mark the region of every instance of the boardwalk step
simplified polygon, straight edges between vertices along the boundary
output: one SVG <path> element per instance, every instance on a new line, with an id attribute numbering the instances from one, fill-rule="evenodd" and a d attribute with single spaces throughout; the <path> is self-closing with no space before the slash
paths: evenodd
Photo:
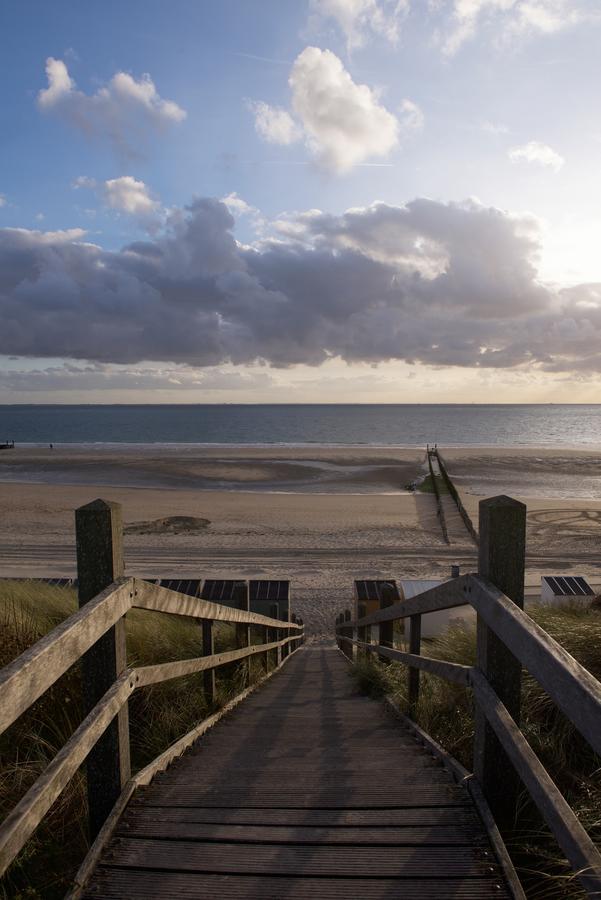
<path id="1" fill-rule="evenodd" d="M 200 878 L 193 873 L 171 873 L 110 869 L 101 868 L 98 872 L 94 890 L 86 895 L 89 899 L 126 900 L 213 900 L 290 900 L 348 900 L 354 898 L 365 900 L 450 900 L 489 900 L 509 897 L 502 884 L 498 879 L 464 879 L 452 882 L 442 876 L 429 879 L 404 879 L 401 883 L 396 879 L 340 878 L 304 878 L 215 875 L 204 875 Z"/>
<path id="2" fill-rule="evenodd" d="M 505 898 L 509 896 L 498 862 L 468 792 L 395 720 L 384 713 L 382 705 L 357 694 L 346 663 L 334 648 L 306 648 L 170 767 L 132 799 L 92 879 L 86 897 L 127 900 L 193 900 L 340 900 L 394 900 Z"/>

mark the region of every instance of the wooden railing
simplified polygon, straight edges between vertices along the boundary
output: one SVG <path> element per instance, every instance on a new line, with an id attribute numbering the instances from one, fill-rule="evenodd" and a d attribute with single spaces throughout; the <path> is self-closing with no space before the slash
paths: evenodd
<path id="1" fill-rule="evenodd" d="M 535 678 L 597 754 L 601 755 L 601 683 L 523 611 L 526 507 L 522 504 L 504 496 L 480 502 L 479 573 L 457 577 L 413 598 L 387 606 L 384 598 L 379 611 L 353 619 L 348 609 L 336 619 L 337 642 L 350 660 L 360 653 L 376 653 L 380 658 L 408 665 L 410 715 L 415 711 L 419 693 L 419 674 L 423 671 L 473 690 L 476 712 L 474 744 L 474 772 L 497 822 L 508 826 L 514 819 L 520 779 L 548 825 L 588 895 L 601 898 L 601 854 L 525 738 L 519 726 L 522 665 Z M 421 655 L 421 615 L 471 604 L 477 615 L 477 665 L 467 666 Z M 392 628 L 394 621 L 410 619 L 409 653 L 392 647 Z M 372 643 L 368 633 L 376 625 L 378 629 L 377 643 Z"/>
<path id="2" fill-rule="evenodd" d="M 221 605 L 163 588 L 140 579 L 123 577 L 121 512 L 118 504 L 96 501 L 76 511 L 76 526 L 80 609 L 0 671 L 0 735 L 78 661 L 82 662 L 82 684 L 86 717 L 0 827 L 0 876 L 5 872 L 81 765 L 86 761 L 90 832 L 99 848 L 135 789 L 147 783 L 256 686 L 250 685 L 223 708 L 200 723 L 139 772 L 131 777 L 127 701 L 137 688 L 204 671 L 205 696 L 210 705 L 214 700 L 214 670 L 262 654 L 268 678 L 304 640 L 303 623 L 262 615 L 248 609 L 248 586 L 243 581 L 236 600 L 238 608 Z M 140 667 L 128 667 L 125 646 L 125 614 L 133 607 L 197 619 L 202 625 L 198 657 Z M 236 624 L 237 649 L 214 653 L 213 625 L 216 621 Z M 250 644 L 250 626 L 263 630 L 261 644 Z M 81 882 L 95 859 L 92 852 L 77 878 Z M 276 654 L 275 664 L 270 671 L 269 659 Z"/>

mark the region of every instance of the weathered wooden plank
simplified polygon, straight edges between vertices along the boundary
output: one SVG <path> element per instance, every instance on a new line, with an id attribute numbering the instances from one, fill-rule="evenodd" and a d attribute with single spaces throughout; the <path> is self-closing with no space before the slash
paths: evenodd
<path id="1" fill-rule="evenodd" d="M 205 873 L 212 872 L 278 875 L 317 876 L 343 876 L 412 878 L 423 877 L 425 871 L 444 871 L 447 878 L 476 878 L 498 873 L 498 866 L 492 854 L 484 848 L 459 847 L 397 847 L 393 854 L 388 847 L 369 846 L 357 847 L 311 845 L 307 847 L 299 846 L 195 843 L 191 841 L 170 841 L 129 838 L 121 838 L 113 842 L 110 864 L 114 866 Z"/>
<path id="2" fill-rule="evenodd" d="M 473 680 L 474 691 L 478 705 L 485 715 L 521 779 L 568 859 L 585 890 L 592 896 L 601 896 L 601 855 L 514 721 L 506 708 L 483 675 L 475 672 Z"/>
<path id="3" fill-rule="evenodd" d="M 368 652 L 372 652 L 391 660 L 403 663 L 445 679 L 469 687 L 472 667 L 414 654 L 378 645 L 362 644 L 362 648 Z"/>
<path id="4" fill-rule="evenodd" d="M 249 791 L 255 792 L 264 790 L 278 794 L 282 792 L 296 791 L 295 783 L 299 779 L 290 778 L 289 774 L 264 768 L 259 772 L 255 772 L 254 777 L 250 771 L 244 772 L 232 771 L 222 774 L 222 782 L 213 782 L 203 789 L 208 797 L 214 797 L 224 793 L 228 795 L 239 793 L 244 796 Z M 372 772 L 370 768 L 363 772 L 357 771 L 330 780 L 322 771 L 304 775 L 302 781 L 302 790 L 308 793 L 322 791 L 325 787 L 328 793 L 333 794 L 338 784 L 340 794 L 373 791 L 375 797 L 379 792 L 387 789 L 383 784 L 384 780 L 380 771 Z M 397 788 L 413 786 L 417 789 L 423 786 L 448 785 L 453 783 L 451 776 L 441 767 L 402 771 L 395 775 L 395 787 L 392 791 L 392 797 Z M 159 782 L 162 790 L 165 786 L 185 785 L 189 783 L 191 774 L 190 767 L 184 769 L 177 769 L 164 773 Z M 205 773 L 199 756 L 197 771 Z"/>
<path id="5" fill-rule="evenodd" d="M 270 650 L 287 643 L 292 639 L 285 640 L 265 645 L 253 645 L 208 656 L 199 657 L 167 663 L 162 663 L 135 669 L 135 676 L 138 687 L 142 687 L 179 677 L 196 673 L 248 658 L 254 655 Z"/>
<path id="6" fill-rule="evenodd" d="M 135 579 L 133 606 L 171 614 L 200 619 L 209 619 L 240 624 L 247 624 L 264 625 L 272 627 L 281 627 L 281 622 L 259 614 L 221 605 L 172 591 L 139 579 Z M 289 623 L 289 628 L 300 632 L 303 626 L 297 624 Z"/>
<path id="7" fill-rule="evenodd" d="M 125 579 L 111 585 L 83 608 L 69 617 L 0 671 L 0 734 L 4 731 L 50 687 L 104 634 L 130 609 L 130 598 L 133 594 L 133 579 Z"/>
<path id="8" fill-rule="evenodd" d="M 477 576 L 470 576 L 470 602 L 479 614 L 511 650 L 533 677 L 537 680 L 586 739 L 597 754 L 601 754 L 601 684 L 556 641 L 525 613 L 508 600 L 500 590 L 486 580 Z"/>
<path id="9" fill-rule="evenodd" d="M 179 873 L 154 871 L 106 869 L 102 867 L 97 882 L 98 890 L 85 895 L 91 900 L 124 900 L 173 900 L 177 897 L 183 900 L 259 900 L 348 900 L 355 897 L 364 900 L 389 900 L 400 897 L 404 900 L 490 900 L 497 898 L 503 900 L 509 896 L 500 879 L 492 877 L 449 880 L 443 875 L 412 879 L 384 878 L 372 879 L 360 877 L 346 878 L 238 876 L 213 874 Z"/>
<path id="10" fill-rule="evenodd" d="M 155 808 L 164 805 L 219 807 L 239 808 L 246 805 L 258 808 L 288 808 L 292 806 L 299 808 L 365 809 L 411 806 L 435 806 L 469 805 L 471 801 L 464 790 L 449 785 L 423 786 L 418 790 L 410 785 L 398 787 L 389 793 L 382 789 L 376 794 L 366 791 L 349 793 L 343 790 L 320 791 L 313 794 L 303 792 L 301 787 L 287 792 L 285 796 L 280 793 L 267 794 L 263 791 L 247 790 L 242 797 L 238 792 L 211 795 L 200 787 L 192 785 L 163 785 L 159 794 L 150 801 Z M 140 800 L 141 805 L 146 801 Z"/>
<path id="11" fill-rule="evenodd" d="M 317 844 L 321 845 L 380 846 L 465 846 L 486 845 L 486 837 L 480 829 L 473 827 L 446 826 L 425 828 L 373 827 L 369 828 L 290 826 L 255 826 L 184 823 L 128 816 L 118 827 L 117 834 L 123 837 L 128 837 L 210 842 L 300 845 Z"/>
<path id="12" fill-rule="evenodd" d="M 346 810 L 266 808 L 216 808 L 165 806 L 154 808 L 151 801 L 139 804 L 140 796 L 133 798 L 126 815 L 126 819 L 173 822 L 281 826 L 294 826 L 338 828 L 348 827 L 366 829 L 366 833 L 375 828 L 459 827 L 465 826 L 479 831 L 480 823 L 473 807 L 413 807 L 350 809 Z"/>
<path id="13" fill-rule="evenodd" d="M 40 776 L 5 820 L 0 828 L 0 877 L 39 824 L 44 816 L 70 780 L 133 691 L 134 683 L 129 673 L 124 673 L 88 715 Z"/>

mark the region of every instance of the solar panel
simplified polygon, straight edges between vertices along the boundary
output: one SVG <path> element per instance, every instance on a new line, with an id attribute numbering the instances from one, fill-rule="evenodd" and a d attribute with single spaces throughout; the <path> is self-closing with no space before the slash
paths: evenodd
<path id="1" fill-rule="evenodd" d="M 289 597 L 289 590 L 290 582 L 287 580 L 251 580 L 249 583 L 249 597 L 251 603 L 268 601 L 273 602 L 288 601 Z"/>
<path id="2" fill-rule="evenodd" d="M 568 597 L 575 596 L 593 596 L 594 593 L 587 581 L 581 576 L 567 576 L 543 576 L 543 581 L 549 585 L 555 596 L 564 596 Z"/>
<path id="3" fill-rule="evenodd" d="M 200 595 L 201 599 L 220 604 L 235 607 L 239 607 L 242 600 L 246 600 L 247 585 L 245 581 L 237 580 L 205 579 Z"/>
<path id="4" fill-rule="evenodd" d="M 157 583 L 161 587 L 194 597 L 198 597 L 201 583 L 201 579 L 158 579 Z M 151 581 L 151 579 L 147 579 L 146 580 Z"/>
<path id="5" fill-rule="evenodd" d="M 594 596 L 594 592 L 590 586 L 585 579 L 581 576 L 574 576 L 574 579 L 579 585 L 582 589 L 585 595 L 590 596 Z"/>
<path id="6" fill-rule="evenodd" d="M 575 578 L 567 575 L 564 579 L 568 585 L 573 595 L 583 596 L 585 592 L 580 586 L 577 582 Z"/>

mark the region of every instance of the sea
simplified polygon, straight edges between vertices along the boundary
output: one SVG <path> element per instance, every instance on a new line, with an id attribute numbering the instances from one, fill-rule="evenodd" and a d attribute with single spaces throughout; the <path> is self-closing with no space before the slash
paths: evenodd
<path id="1" fill-rule="evenodd" d="M 586 448 L 601 447 L 601 404 L 574 405 L 552 404 L 528 405 L 450 404 L 208 404 L 146 405 L 0 405 L 0 443 L 13 440 L 18 445 L 143 446 L 156 445 L 267 446 L 326 446 L 419 447 L 435 443 L 443 447 L 543 447 Z"/>

